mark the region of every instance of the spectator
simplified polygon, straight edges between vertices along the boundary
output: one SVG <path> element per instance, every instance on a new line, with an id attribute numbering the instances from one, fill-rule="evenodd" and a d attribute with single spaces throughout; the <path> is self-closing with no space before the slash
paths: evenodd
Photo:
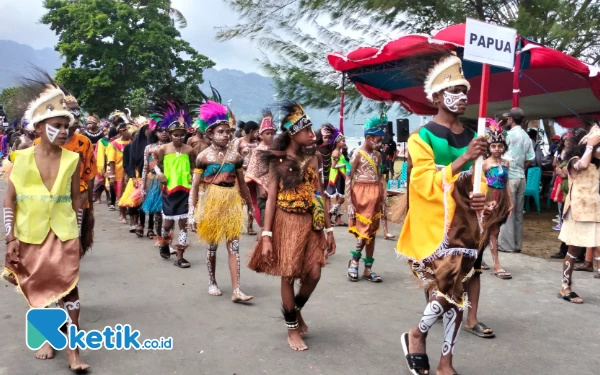
<path id="1" fill-rule="evenodd" d="M 533 162 L 528 167 L 542 167 L 542 163 L 544 158 L 544 155 L 542 149 L 541 140 L 538 140 L 538 131 L 533 128 L 529 128 L 527 132 L 531 140 L 532 146 L 534 150 L 535 158 Z"/>
<path id="2" fill-rule="evenodd" d="M 386 179 L 388 180 L 393 177 L 394 173 L 394 165 L 396 157 L 398 152 L 396 143 L 393 139 L 394 133 L 385 136 L 383 143 L 385 158 L 385 163 Z"/>
<path id="3" fill-rule="evenodd" d="M 508 146 L 508 150 L 504 158 L 510 161 L 511 168 L 509 170 L 509 182 L 511 197 L 514 207 L 513 215 L 511 215 L 501 229 L 498 247 L 499 251 L 515 253 L 522 251 L 522 232 L 523 218 L 524 196 L 526 184 L 525 174 L 525 170 L 535 159 L 535 154 L 532 142 L 527 133 L 522 129 L 521 125 L 524 119 L 524 111 L 520 108 L 512 108 L 509 112 L 503 115 L 503 120 L 510 128 L 506 140 Z"/>
<path id="4" fill-rule="evenodd" d="M 554 135 L 552 138 L 549 148 L 549 151 L 551 155 L 555 155 L 555 153 L 559 147 L 561 143 L 561 137 L 558 135 Z"/>

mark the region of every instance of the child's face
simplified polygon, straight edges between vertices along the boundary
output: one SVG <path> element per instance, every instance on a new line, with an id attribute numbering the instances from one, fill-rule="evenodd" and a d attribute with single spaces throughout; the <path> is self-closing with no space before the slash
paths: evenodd
<path id="1" fill-rule="evenodd" d="M 221 124 L 210 130 L 207 134 L 212 143 L 219 147 L 226 147 L 230 140 L 231 130 L 228 124 Z"/>
<path id="2" fill-rule="evenodd" d="M 301 130 L 293 136 L 293 138 L 300 146 L 307 147 L 313 146 L 316 142 L 316 137 L 312 127 L 309 126 Z"/>
<path id="3" fill-rule="evenodd" d="M 68 133 L 69 125 L 69 118 L 65 117 L 54 117 L 38 123 L 35 126 L 37 131 L 41 138 L 41 142 L 48 143 L 57 146 L 63 146 L 66 142 Z"/>
<path id="4" fill-rule="evenodd" d="M 182 145 L 185 139 L 186 133 L 186 131 L 182 129 L 178 129 L 171 132 L 171 139 L 173 143 L 173 145 L 178 147 Z"/>
<path id="5" fill-rule="evenodd" d="M 489 145 L 490 151 L 490 152 L 495 158 L 501 157 L 505 150 L 504 144 L 502 143 L 493 143 Z"/>

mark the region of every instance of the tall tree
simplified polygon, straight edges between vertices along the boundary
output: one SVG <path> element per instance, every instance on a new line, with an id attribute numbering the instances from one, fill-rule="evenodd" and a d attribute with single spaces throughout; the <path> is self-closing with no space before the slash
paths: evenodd
<path id="1" fill-rule="evenodd" d="M 341 77 L 333 73 L 326 60 L 327 54 L 334 51 L 347 52 L 361 45 L 379 46 L 400 33 L 429 33 L 450 25 L 463 22 L 469 17 L 516 28 L 521 35 L 594 64 L 600 63 L 600 2 L 593 0 L 421 0 L 262 0 L 258 1 L 240 0 L 224 0 L 238 13 L 241 23 L 230 27 L 223 27 L 217 35 L 220 40 L 246 38 L 252 41 L 265 52 L 266 57 L 261 60 L 262 67 L 274 78 L 277 89 L 281 97 L 293 97 L 312 107 L 333 109 L 339 106 L 339 88 Z M 351 85 L 346 91 L 347 107 L 349 111 L 356 111 L 365 100 Z"/>
<path id="2" fill-rule="evenodd" d="M 186 20 L 180 12 L 171 7 L 171 0 L 80 0 L 76 1 L 54 0 L 44 0 L 44 7 L 49 11 L 42 17 L 41 22 L 48 25 L 60 37 L 56 49 L 65 59 L 63 66 L 57 73 L 56 79 L 71 91 L 88 111 L 104 115 L 124 105 L 126 100 L 138 96 L 141 91 L 148 93 L 148 102 L 159 99 L 184 94 L 191 98 L 199 98 L 199 84 L 203 83 L 202 72 L 215 65 L 210 59 L 200 54 L 182 39 L 176 25 L 185 26 Z"/>
<path id="3" fill-rule="evenodd" d="M 6 117 L 6 122 L 12 122 L 17 119 L 24 114 L 25 110 L 22 103 L 20 103 L 19 98 L 20 93 L 18 87 L 9 87 L 2 90 L 0 94 L 0 103 L 3 107 Z"/>

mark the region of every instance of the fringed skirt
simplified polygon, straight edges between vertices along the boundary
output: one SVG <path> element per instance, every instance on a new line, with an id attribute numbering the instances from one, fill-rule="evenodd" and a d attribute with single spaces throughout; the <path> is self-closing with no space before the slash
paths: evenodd
<path id="1" fill-rule="evenodd" d="M 125 189 L 122 194 L 118 204 L 121 207 L 139 207 L 141 204 L 141 195 L 140 180 L 138 179 L 138 185 L 137 189 L 134 185 L 134 179 L 130 178 L 127 184 Z"/>
<path id="2" fill-rule="evenodd" d="M 326 239 L 323 231 L 313 231 L 312 226 L 312 215 L 308 213 L 290 213 L 277 208 L 275 214 L 272 228 L 273 236 L 271 240 L 273 251 L 273 261 L 270 265 L 264 262 L 262 256 L 262 246 L 264 237 L 261 237 L 249 259 L 248 267 L 256 272 L 293 279 L 304 279 L 315 266 L 324 267 L 326 263 L 325 251 L 327 247 Z"/>
<path id="3" fill-rule="evenodd" d="M 374 238 L 378 231 L 380 226 L 380 219 L 382 215 L 383 203 L 383 192 L 381 182 L 376 181 L 374 182 L 357 182 L 353 184 L 351 193 L 352 203 L 355 209 L 355 219 L 349 218 L 349 233 L 354 234 L 357 239 L 365 240 L 369 242 Z"/>
<path id="4" fill-rule="evenodd" d="M 147 178 L 146 189 L 146 197 L 141 207 L 142 211 L 149 214 L 158 213 L 162 212 L 161 183 L 155 175 L 152 175 Z"/>
<path id="5" fill-rule="evenodd" d="M 197 231 L 200 241 L 209 244 L 217 244 L 224 241 L 231 241 L 239 238 L 242 233 L 246 229 L 244 225 L 247 221 L 247 209 L 237 187 L 225 187 L 209 184 L 204 191 L 199 193 L 198 202 L 195 212 L 195 218 L 197 225 Z"/>
<path id="6" fill-rule="evenodd" d="M 172 220 L 176 221 L 188 218 L 189 196 L 189 191 L 181 190 L 175 191 L 170 194 L 167 191 L 165 187 L 161 193 L 162 199 L 162 213 L 163 219 L 168 220 Z"/>
<path id="7" fill-rule="evenodd" d="M 11 264 L 6 256 L 3 275 L 8 281 L 16 285 L 32 308 L 44 308 L 57 301 L 70 293 L 77 285 L 79 273 L 80 257 L 80 240 L 77 238 L 62 242 L 51 229 L 46 238 L 42 244 L 30 244 L 18 241 L 19 251 L 19 264 Z"/>

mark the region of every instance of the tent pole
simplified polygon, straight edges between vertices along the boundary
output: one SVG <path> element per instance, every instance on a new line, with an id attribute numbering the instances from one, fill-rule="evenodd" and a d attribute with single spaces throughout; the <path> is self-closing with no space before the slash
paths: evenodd
<path id="1" fill-rule="evenodd" d="M 521 42 L 519 34 L 517 37 L 516 50 L 516 54 L 515 63 L 513 71 L 513 94 L 512 107 L 519 107 L 520 99 L 520 94 L 519 83 L 521 63 Z"/>
<path id="2" fill-rule="evenodd" d="M 340 111 L 339 128 L 341 133 L 344 134 L 344 109 L 345 89 L 345 73 L 342 73 L 341 95 L 340 107 Z"/>

